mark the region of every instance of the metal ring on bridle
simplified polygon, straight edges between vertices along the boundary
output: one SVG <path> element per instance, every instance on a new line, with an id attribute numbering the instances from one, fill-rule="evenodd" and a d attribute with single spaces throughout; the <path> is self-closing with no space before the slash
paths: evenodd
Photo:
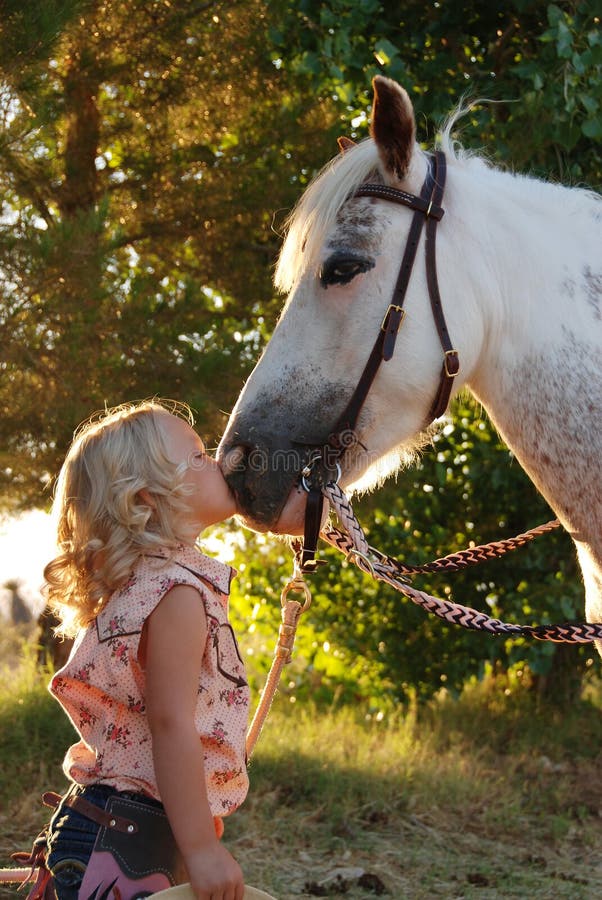
<path id="1" fill-rule="evenodd" d="M 315 463 L 322 460 L 322 454 L 320 453 L 314 455 L 308 462 L 301 472 L 301 486 L 308 494 L 312 487 L 307 481 L 312 473 L 312 469 Z M 337 484 L 342 476 L 341 467 L 339 463 L 335 462 L 336 478 L 329 478 L 328 483 L 332 483 Z"/>
<path id="2" fill-rule="evenodd" d="M 288 600 L 289 593 L 294 592 L 302 594 L 305 600 L 301 605 L 301 612 L 305 611 L 309 608 L 312 599 L 312 595 L 309 587 L 301 575 L 295 573 L 291 580 L 285 585 L 281 593 L 281 604 L 283 608 Z"/>
<path id="3" fill-rule="evenodd" d="M 307 480 L 311 474 L 313 466 L 316 462 L 322 459 L 322 455 L 319 451 L 311 457 L 304 467 L 301 472 L 301 484 L 303 488 L 306 492 L 310 492 L 310 487 L 307 482 Z"/>
<path id="4" fill-rule="evenodd" d="M 363 562 L 366 567 L 367 572 L 373 577 L 376 577 L 373 563 L 367 555 L 354 548 L 353 548 L 346 553 L 346 561 L 355 563 L 360 569 L 359 561 Z"/>

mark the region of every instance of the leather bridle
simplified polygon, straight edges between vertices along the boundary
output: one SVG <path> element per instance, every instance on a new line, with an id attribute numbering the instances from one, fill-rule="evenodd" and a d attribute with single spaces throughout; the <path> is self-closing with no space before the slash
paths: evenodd
<path id="1" fill-rule="evenodd" d="M 315 552 L 319 536 L 323 505 L 322 481 L 314 476 L 313 465 L 319 461 L 329 470 L 337 469 L 350 444 L 349 436 L 354 434 L 360 412 L 382 363 L 392 358 L 398 333 L 405 315 L 404 302 L 423 226 L 426 222 L 425 259 L 428 291 L 434 320 L 443 352 L 443 359 L 438 388 L 425 421 L 425 427 L 444 413 L 447 407 L 455 378 L 459 371 L 459 357 L 451 342 L 443 311 L 438 283 L 436 264 L 436 227 L 445 212 L 441 206 L 446 179 L 446 160 L 443 152 L 437 150 L 429 159 L 427 174 L 419 196 L 379 183 L 365 183 L 354 193 L 353 197 L 373 197 L 407 206 L 414 211 L 406 245 L 391 302 L 386 312 L 371 352 L 354 392 L 335 426 L 327 444 L 310 461 L 303 472 L 303 485 L 308 491 L 303 546 L 300 553 L 300 565 L 303 572 L 312 571 L 316 566 Z"/>

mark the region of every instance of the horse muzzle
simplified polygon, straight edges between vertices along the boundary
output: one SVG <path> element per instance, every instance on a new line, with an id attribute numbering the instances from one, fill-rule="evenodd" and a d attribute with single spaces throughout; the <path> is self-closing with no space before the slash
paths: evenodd
<path id="1" fill-rule="evenodd" d="M 293 444 L 289 438 L 253 435 L 252 437 L 235 434 L 231 436 L 229 428 L 218 449 L 217 459 L 228 484 L 236 499 L 239 513 L 253 526 L 265 531 L 275 526 L 293 488 L 299 484 L 301 473 L 308 461 L 310 450 L 305 446 Z"/>
<path id="2" fill-rule="evenodd" d="M 329 447 L 318 440 L 291 439 L 287 436 L 269 436 L 245 433 L 239 428 L 233 433 L 228 429 L 218 449 L 217 458 L 225 478 L 236 499 L 239 513 L 251 526 L 263 530 L 271 529 L 281 531 L 276 527 L 286 504 L 288 512 L 291 493 L 296 490 L 306 492 L 310 487 L 331 480 L 338 480 L 341 472 L 337 456 L 329 460 Z"/>

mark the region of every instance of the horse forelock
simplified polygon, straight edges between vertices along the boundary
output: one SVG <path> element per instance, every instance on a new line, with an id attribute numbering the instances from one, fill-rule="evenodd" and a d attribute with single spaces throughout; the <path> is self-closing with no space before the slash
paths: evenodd
<path id="1" fill-rule="evenodd" d="M 322 248 L 328 235 L 334 227 L 340 212 L 345 203 L 358 187 L 366 181 L 382 181 L 381 163 L 377 147 L 372 138 L 366 138 L 348 151 L 331 159 L 313 179 L 290 213 L 284 224 L 285 239 L 277 262 L 274 279 L 276 287 L 284 293 L 289 292 L 308 269 L 315 268 Z M 465 151 L 451 136 L 451 129 L 456 120 L 465 110 L 460 109 L 455 116 L 450 118 L 440 140 L 440 145 L 449 160 L 484 170 L 490 168 L 487 162 L 469 151 Z M 423 155 L 419 149 L 416 154 Z"/>
<path id="2" fill-rule="evenodd" d="M 288 292 L 307 270 L 315 264 L 327 236 L 335 224 L 338 214 L 349 196 L 364 182 L 370 178 L 380 179 L 378 150 L 372 139 L 366 138 L 347 153 L 333 158 L 314 178 L 293 209 L 285 224 L 286 236 L 278 261 L 275 273 L 275 284 L 280 291 Z"/>

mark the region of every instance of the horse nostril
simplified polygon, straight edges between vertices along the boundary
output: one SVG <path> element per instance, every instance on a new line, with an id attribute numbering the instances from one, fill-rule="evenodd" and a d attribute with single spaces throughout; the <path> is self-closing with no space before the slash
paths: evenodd
<path id="1" fill-rule="evenodd" d="M 227 450 L 222 456 L 220 462 L 220 466 L 225 477 L 227 478 L 237 472 L 244 472 L 246 460 L 249 452 L 248 448 L 243 445 L 235 445 Z"/>

